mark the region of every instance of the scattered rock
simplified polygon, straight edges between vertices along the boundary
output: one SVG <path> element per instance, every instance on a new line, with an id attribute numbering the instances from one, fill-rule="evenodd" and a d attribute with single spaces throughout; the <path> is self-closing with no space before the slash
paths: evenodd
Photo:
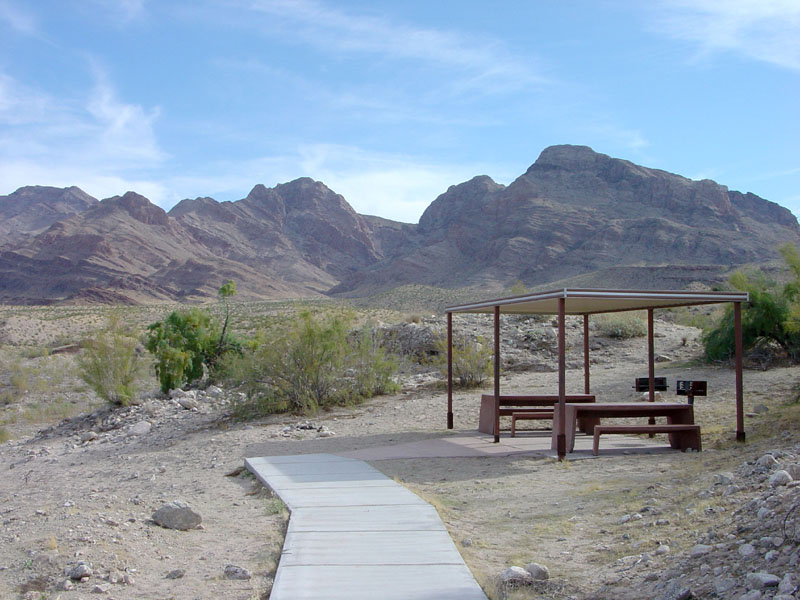
<path id="1" fill-rule="evenodd" d="M 67 566 L 64 571 L 64 575 L 75 581 L 81 580 L 92 576 L 93 572 L 91 563 L 81 560 L 74 564 Z"/>
<path id="2" fill-rule="evenodd" d="M 748 574 L 746 578 L 748 584 L 751 588 L 760 590 L 769 587 L 777 587 L 781 581 L 779 577 L 769 573 L 759 572 Z"/>
<path id="3" fill-rule="evenodd" d="M 529 573 L 533 580 L 537 581 L 546 580 L 550 578 L 549 567 L 534 562 L 529 564 L 525 568 L 528 573 Z"/>
<path id="4" fill-rule="evenodd" d="M 98 438 L 98 434 L 94 431 L 89 431 L 85 432 L 81 435 L 80 440 L 82 442 L 88 442 L 94 440 Z"/>
<path id="5" fill-rule="evenodd" d="M 168 579 L 174 580 L 183 578 L 185 574 L 185 569 L 176 569 L 171 571 L 166 574 L 165 578 Z"/>
<path id="6" fill-rule="evenodd" d="M 234 565 L 230 564 L 225 566 L 224 571 L 224 578 L 232 580 L 247 580 L 251 579 L 251 574 L 248 569 Z"/>
<path id="7" fill-rule="evenodd" d="M 779 464 L 773 455 L 769 454 L 765 454 L 759 458 L 756 462 L 758 466 L 769 469 L 775 467 Z"/>
<path id="8" fill-rule="evenodd" d="M 195 410 L 199 408 L 199 404 L 194 398 L 187 396 L 182 396 L 177 399 L 178 404 L 185 409 L 190 410 Z"/>
<path id="9" fill-rule="evenodd" d="M 149 433 L 153 425 L 148 421 L 139 421 L 131 426 L 128 430 L 128 436 L 136 436 L 145 435 Z"/>
<path id="10" fill-rule="evenodd" d="M 182 530 L 183 531 L 196 528 L 202 523 L 202 516 L 190 508 L 186 503 L 179 501 L 174 501 L 166 504 L 153 513 L 151 517 L 154 522 L 163 527 L 170 529 Z"/>
<path id="11" fill-rule="evenodd" d="M 498 576 L 498 581 L 502 586 L 511 588 L 524 586 L 532 584 L 533 580 L 532 576 L 527 570 L 517 566 L 511 566 L 502 571 Z"/>
<path id="12" fill-rule="evenodd" d="M 783 470 L 777 470 L 769 479 L 769 485 L 774 488 L 775 487 L 784 486 L 793 481 L 792 477 L 787 471 Z"/>
<path id="13" fill-rule="evenodd" d="M 713 550 L 713 546 L 702 544 L 698 544 L 690 549 L 689 554 L 691 558 L 698 558 L 704 556 L 708 554 Z"/>

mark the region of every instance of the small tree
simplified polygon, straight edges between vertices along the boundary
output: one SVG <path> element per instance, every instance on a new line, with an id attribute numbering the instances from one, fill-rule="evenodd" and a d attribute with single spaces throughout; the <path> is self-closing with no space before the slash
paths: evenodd
<path id="1" fill-rule="evenodd" d="M 136 383 L 141 367 L 141 361 L 136 349 L 137 341 L 125 328 L 118 313 L 113 312 L 109 315 L 107 328 L 85 342 L 83 352 L 77 357 L 78 373 L 80 377 L 97 395 L 113 405 L 126 406 L 135 398 Z"/>
<path id="2" fill-rule="evenodd" d="M 208 312 L 197 308 L 172 312 L 164 321 L 157 322 L 149 326 L 146 347 L 157 359 L 155 369 L 161 385 L 161 390 L 165 393 L 198 379 L 203 376 L 203 366 L 210 355 L 215 357 L 219 335 L 219 330 Z"/>
<path id="3" fill-rule="evenodd" d="M 793 246 L 787 245 L 780 249 L 795 278 L 784 286 L 768 280 L 760 272 L 748 275 L 742 272 L 735 272 L 730 279 L 731 285 L 737 289 L 748 292 L 750 299 L 749 305 L 742 310 L 742 333 L 743 349 L 748 350 L 772 344 L 779 346 L 794 363 L 800 359 L 800 305 L 798 301 L 800 294 L 800 257 Z M 734 354 L 735 350 L 733 306 L 728 306 L 722 317 L 712 329 L 704 332 L 703 339 L 706 358 L 710 360 L 729 360 Z"/>

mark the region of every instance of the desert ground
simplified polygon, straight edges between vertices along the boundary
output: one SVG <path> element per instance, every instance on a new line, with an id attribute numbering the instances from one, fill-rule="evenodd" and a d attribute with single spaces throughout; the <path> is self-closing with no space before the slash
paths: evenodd
<path id="1" fill-rule="evenodd" d="M 439 374 L 421 366 L 404 368 L 401 392 L 310 416 L 276 415 L 245 423 L 231 419 L 230 402 L 236 389 L 192 389 L 192 403 L 162 396 L 150 374 L 138 405 L 113 409 L 105 405 L 75 377 L 74 354 L 37 351 L 68 346 L 102 325 L 104 315 L 98 309 L 67 307 L 59 309 L 6 308 L 1 312 L 0 423 L 5 440 L 0 447 L 0 598 L 267 599 L 279 559 L 288 514 L 282 504 L 242 469 L 243 457 L 357 450 L 452 435 L 446 428 L 446 399 Z M 383 460 L 371 464 L 435 505 L 468 565 L 490 598 L 793 598 L 800 567 L 793 517 L 800 495 L 794 481 L 773 482 L 773 475 L 782 469 L 800 478 L 798 367 L 752 362 L 744 374 L 747 443 L 735 443 L 734 376 L 731 368 L 700 363 L 699 330 L 667 319 L 656 322 L 657 375 L 667 376 L 672 386 L 663 399 L 673 401 L 675 378 L 707 379 L 710 396 L 696 399 L 696 419 L 703 429 L 704 452 L 601 455 L 597 458 L 560 462 L 544 456 Z M 592 389 L 603 400 L 634 400 L 633 378 L 647 374 L 645 339 L 615 340 L 592 336 Z M 511 322 L 502 333 L 515 349 L 502 381 L 502 392 L 552 393 L 556 386 L 553 355 L 544 348 L 523 352 L 511 341 L 525 337 L 519 331 L 536 329 L 535 341 L 547 338 L 548 323 Z M 203 517 L 200 527 L 185 531 L 163 528 L 152 521 L 153 512 L 170 501 L 183 501 Z M 455 433 L 477 429 L 479 397 L 483 390 L 458 390 L 455 396 Z M 549 567 L 549 580 L 516 588 L 498 583 L 498 575 L 509 566 L 525 566 L 533 561 Z M 566 390 L 582 391 L 579 344 L 572 344 Z M 138 308 L 129 318 L 142 324 L 159 318 L 167 308 Z M 247 569 L 250 579 L 227 578 L 228 564 Z M 74 580 L 65 575 L 83 561 L 92 573 Z M 471 331 L 488 331 L 478 318 L 456 324 Z M 422 318 L 418 326 L 444 322 L 443 315 Z M 770 580 L 751 577 L 755 572 L 774 576 Z"/>

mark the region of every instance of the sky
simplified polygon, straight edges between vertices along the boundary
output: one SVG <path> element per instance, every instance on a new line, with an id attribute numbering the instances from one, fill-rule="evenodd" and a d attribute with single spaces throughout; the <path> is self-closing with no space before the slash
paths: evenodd
<path id="1" fill-rule="evenodd" d="M 307 175 L 343 195 L 357 212 L 412 223 L 448 187 L 484 174 L 506 185 L 525 172 L 545 147 L 560 144 L 590 145 L 595 151 L 696 179 L 712 179 L 736 191 L 751 192 L 800 213 L 800 1 L 796 0 L 496 0 L 385 1 L 311 0 L 0 0 L 0 195 L 27 185 L 75 186 L 100 199 L 135 190 L 167 210 L 182 199 L 208 195 L 220 201 L 243 199 L 256 183 L 270 187 Z"/>

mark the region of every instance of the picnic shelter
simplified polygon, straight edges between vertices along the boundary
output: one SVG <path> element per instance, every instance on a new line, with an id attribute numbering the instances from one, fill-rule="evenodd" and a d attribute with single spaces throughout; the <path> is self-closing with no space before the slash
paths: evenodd
<path id="1" fill-rule="evenodd" d="M 647 319 L 649 400 L 654 402 L 656 387 L 654 361 L 654 310 L 670 308 L 725 303 L 733 303 L 735 347 L 736 440 L 745 441 L 743 401 L 741 305 L 749 301 L 749 294 L 745 292 L 588 289 L 566 288 L 555 290 L 481 301 L 446 307 L 447 323 L 447 428 L 453 429 L 453 313 L 485 313 L 494 315 L 494 421 L 493 426 L 494 442 L 499 442 L 501 405 L 500 382 L 500 314 L 531 315 L 557 315 L 558 371 L 558 394 L 550 397 L 554 412 L 553 444 L 561 460 L 567 453 L 566 406 L 568 402 L 581 402 L 581 397 L 566 396 L 565 377 L 566 366 L 565 319 L 568 315 L 583 316 L 583 344 L 584 400 L 590 396 L 589 341 L 589 322 L 591 316 L 604 313 L 647 310 Z M 531 397 L 539 400 L 545 396 Z"/>

